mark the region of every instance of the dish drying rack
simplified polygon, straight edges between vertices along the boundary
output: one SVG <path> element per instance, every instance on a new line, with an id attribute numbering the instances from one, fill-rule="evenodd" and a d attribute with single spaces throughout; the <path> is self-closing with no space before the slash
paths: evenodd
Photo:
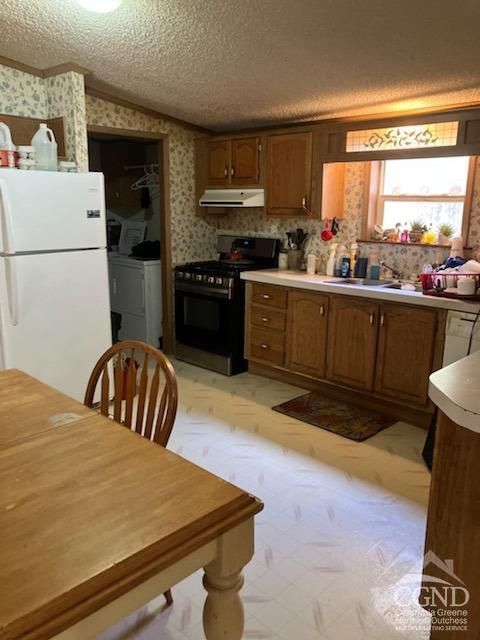
<path id="1" fill-rule="evenodd" d="M 435 273 L 421 274 L 422 290 L 425 295 L 453 298 L 464 300 L 475 300 L 480 301 L 480 295 L 478 292 L 480 288 L 480 274 L 466 273 L 451 273 L 433 272 Z M 459 279 L 468 277 L 475 279 L 475 294 L 469 295 L 459 294 L 448 290 L 450 289 L 457 288 Z"/>

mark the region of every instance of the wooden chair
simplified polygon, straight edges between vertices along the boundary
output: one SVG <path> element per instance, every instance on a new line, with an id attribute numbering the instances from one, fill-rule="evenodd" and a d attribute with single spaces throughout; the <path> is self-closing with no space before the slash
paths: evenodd
<path id="1" fill-rule="evenodd" d="M 100 379 L 101 393 L 99 407 L 102 414 L 156 443 L 166 447 L 172 430 L 177 410 L 178 398 L 177 382 L 175 372 L 170 361 L 161 351 L 139 341 L 123 341 L 115 344 L 101 356 L 94 368 L 87 385 L 84 403 L 87 407 L 93 408 L 95 393 Z M 171 590 L 164 593 L 168 606 L 173 603 Z M 113 365 L 113 400 L 111 396 L 111 385 L 110 381 L 111 361 Z M 166 381 L 160 396 L 160 376 L 161 372 Z M 139 375 L 138 400 L 134 402 L 137 392 L 138 371 Z M 142 362 L 137 363 L 136 358 L 140 359 L 142 353 Z M 113 403 L 113 415 L 109 410 Z M 154 372 L 150 380 L 150 371 Z"/>

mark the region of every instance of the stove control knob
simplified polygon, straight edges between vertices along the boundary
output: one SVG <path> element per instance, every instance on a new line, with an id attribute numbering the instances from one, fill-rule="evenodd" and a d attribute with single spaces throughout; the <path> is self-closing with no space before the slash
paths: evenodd
<path id="1" fill-rule="evenodd" d="M 185 273 L 182 271 L 177 271 L 177 274 L 176 275 L 178 279 L 183 279 L 185 277 Z"/>
<path id="2" fill-rule="evenodd" d="M 216 277 L 216 279 L 215 280 L 217 285 L 222 285 L 223 283 L 223 278 L 221 277 Z"/>
<path id="3" fill-rule="evenodd" d="M 187 272 L 185 274 L 185 279 L 191 279 L 191 273 Z"/>
<path id="4" fill-rule="evenodd" d="M 209 276 L 208 279 L 208 283 L 210 284 L 214 284 L 215 282 L 215 278 L 213 276 Z"/>
<path id="5" fill-rule="evenodd" d="M 197 274 L 196 276 L 196 280 L 200 282 L 201 282 L 203 278 L 202 274 Z"/>

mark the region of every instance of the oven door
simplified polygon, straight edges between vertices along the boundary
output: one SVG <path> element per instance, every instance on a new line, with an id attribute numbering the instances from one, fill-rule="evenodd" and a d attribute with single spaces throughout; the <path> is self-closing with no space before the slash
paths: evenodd
<path id="1" fill-rule="evenodd" d="M 187 345 L 221 355 L 228 356 L 232 354 L 233 330 L 234 318 L 232 301 L 227 293 L 223 295 L 218 291 L 203 286 L 187 285 L 177 283 L 175 290 L 175 319 L 176 341 Z"/>

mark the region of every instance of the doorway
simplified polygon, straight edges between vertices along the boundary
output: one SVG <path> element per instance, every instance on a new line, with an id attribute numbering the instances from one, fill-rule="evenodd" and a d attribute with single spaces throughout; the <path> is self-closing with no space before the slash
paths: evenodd
<path id="1" fill-rule="evenodd" d="M 167 353 L 173 352 L 173 306 L 168 164 L 168 136 L 163 134 L 119 129 L 89 125 L 88 129 L 89 171 L 101 171 L 105 177 L 106 216 L 112 325 L 113 340 L 139 339 Z"/>

